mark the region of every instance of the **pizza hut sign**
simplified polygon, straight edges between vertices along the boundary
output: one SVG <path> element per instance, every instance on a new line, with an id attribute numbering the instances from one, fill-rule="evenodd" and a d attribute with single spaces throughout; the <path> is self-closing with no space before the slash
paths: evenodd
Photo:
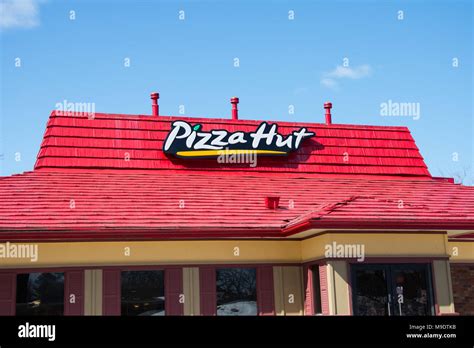
<path id="1" fill-rule="evenodd" d="M 165 154 L 183 158 L 196 158 L 217 157 L 224 151 L 229 151 L 236 154 L 252 152 L 259 155 L 270 156 L 284 156 L 293 151 L 298 150 L 304 140 L 312 137 L 316 134 L 309 131 L 304 127 L 294 131 L 290 134 L 285 136 L 278 133 L 278 128 L 277 124 L 270 124 L 263 122 L 258 126 L 254 132 L 247 132 L 237 131 L 232 133 L 225 130 L 217 130 L 203 131 L 201 124 L 192 125 L 185 121 L 179 120 L 172 123 L 172 127 L 164 141 L 163 150 Z"/>

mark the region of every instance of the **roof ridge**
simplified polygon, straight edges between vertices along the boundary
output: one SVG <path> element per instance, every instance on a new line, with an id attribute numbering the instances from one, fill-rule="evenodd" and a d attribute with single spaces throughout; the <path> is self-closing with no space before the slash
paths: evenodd
<path id="1" fill-rule="evenodd" d="M 93 120 L 96 119 L 111 119 L 129 120 L 128 116 L 133 120 L 139 119 L 140 121 L 161 122 L 166 122 L 183 119 L 188 120 L 193 120 L 210 124 L 218 122 L 222 122 L 235 125 L 258 124 L 262 122 L 283 124 L 288 127 L 298 125 L 311 125 L 315 127 L 327 129 L 341 129 L 345 128 L 350 129 L 384 129 L 388 131 L 403 131 L 410 133 L 408 126 L 391 126 L 379 125 L 357 124 L 332 123 L 328 125 L 326 123 L 301 121 L 299 122 L 278 120 L 246 119 L 237 119 L 210 117 L 179 115 L 165 115 L 155 116 L 143 114 L 130 114 L 112 113 L 94 112 L 92 118 L 90 113 L 86 112 L 76 112 L 70 115 L 66 112 L 54 110 L 50 114 L 50 118 L 56 117 L 73 118 L 85 118 Z"/>

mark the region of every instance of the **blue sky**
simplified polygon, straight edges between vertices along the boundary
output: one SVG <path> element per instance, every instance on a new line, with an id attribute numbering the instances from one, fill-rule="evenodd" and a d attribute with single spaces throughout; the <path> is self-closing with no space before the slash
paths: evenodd
<path id="1" fill-rule="evenodd" d="M 149 92 L 160 91 L 160 114 L 179 115 L 179 106 L 184 105 L 187 116 L 230 117 L 230 96 L 240 96 L 240 118 L 251 119 L 320 122 L 324 120 L 323 102 L 333 102 L 333 123 L 409 126 L 432 174 L 450 176 L 467 170 L 467 184 L 473 184 L 474 143 L 472 54 L 473 50 L 473 9 L 470 1 L 202 1 L 87 0 L 81 1 L 18 0 L 13 4 L 3 0 L 0 33 L 1 62 L 0 125 L 0 175 L 7 175 L 32 170 L 50 112 L 62 101 L 95 103 L 96 112 L 147 114 L 151 112 Z M 420 118 L 404 116 L 381 116 L 381 103 L 388 102 L 419 103 Z M 184 11 L 185 20 L 179 20 L 179 10 Z M 16 58 L 21 58 L 21 67 L 15 67 Z M 234 58 L 239 58 L 240 67 L 234 67 Z M 294 105 L 295 114 L 289 114 L 289 105 Z M 130 67 L 123 66 L 126 58 L 130 58 Z M 294 20 L 289 20 L 289 11 L 294 11 Z M 458 67 L 453 66 L 453 58 L 458 59 Z M 17 153 L 21 153 L 21 161 L 14 159 Z M 70 19 L 71 11 L 75 11 L 75 20 Z"/>

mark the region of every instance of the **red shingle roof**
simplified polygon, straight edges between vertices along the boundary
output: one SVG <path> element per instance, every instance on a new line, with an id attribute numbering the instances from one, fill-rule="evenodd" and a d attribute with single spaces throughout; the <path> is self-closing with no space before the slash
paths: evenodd
<path id="1" fill-rule="evenodd" d="M 37 171 L 0 179 L 0 239 L 9 240 L 20 238 L 33 239 L 66 239 L 99 238 L 114 239 L 241 237 L 274 237 L 287 236 L 309 228 L 472 229 L 474 225 L 474 188 L 433 180 L 371 180 L 324 178 L 301 176 L 277 176 L 255 175 L 226 176 L 215 174 L 201 174 L 157 172 L 148 174 L 77 172 L 63 173 Z M 280 209 L 268 210 L 263 202 L 266 195 L 281 196 Z"/>
<path id="2" fill-rule="evenodd" d="M 162 142 L 175 119 L 183 119 L 193 124 L 200 123 L 205 131 L 216 129 L 254 131 L 260 122 L 243 120 L 227 120 L 96 114 L 94 120 L 83 116 L 70 116 L 52 112 L 34 171 L 0 179 L 0 240 L 51 240 L 263 237 L 289 236 L 310 228 L 373 229 L 474 230 L 474 189 L 432 178 L 407 128 L 342 125 L 309 124 L 278 122 L 280 133 L 287 134 L 300 127 L 306 127 L 317 135 L 304 142 L 301 149 L 285 158 L 259 158 L 257 168 L 220 165 L 214 160 L 184 160 L 166 157 L 162 151 Z M 280 209 L 272 210 L 265 208 L 264 197 L 281 196 Z M 348 163 L 343 160 L 345 153 L 350 157 Z M 131 160 L 124 160 L 127 152 Z"/>
<path id="3" fill-rule="evenodd" d="M 224 171 L 267 172 L 321 174 L 376 175 L 390 175 L 429 178 L 430 174 L 407 127 L 393 127 L 311 124 L 278 122 L 279 132 L 286 135 L 299 127 L 306 127 L 317 135 L 313 138 L 304 141 L 301 148 L 284 160 L 280 158 L 259 158 L 257 168 L 222 165 L 213 159 L 194 161 L 168 158 L 162 151 L 163 141 L 171 127 L 171 122 L 180 119 L 194 124 L 199 123 L 203 125 L 203 130 L 218 129 L 249 131 L 254 131 L 261 121 L 186 118 L 178 117 L 96 114 L 94 119 L 90 119 L 86 116 L 66 116 L 62 113 L 53 112 L 50 117 L 35 167 L 35 169 L 52 168 L 134 169 L 139 170 L 185 170 Z M 123 160 L 127 153 L 130 157 L 130 161 Z M 344 161 L 345 153 L 348 160 Z"/>

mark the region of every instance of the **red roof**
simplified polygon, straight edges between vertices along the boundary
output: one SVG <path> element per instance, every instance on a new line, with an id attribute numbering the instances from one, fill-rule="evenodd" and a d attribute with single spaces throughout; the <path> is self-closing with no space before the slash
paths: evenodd
<path id="1" fill-rule="evenodd" d="M 407 128 L 309 124 L 278 122 L 279 132 L 286 134 L 300 127 L 306 127 L 317 135 L 288 158 L 259 159 L 257 168 L 228 166 L 220 168 L 215 160 L 184 160 L 167 158 L 161 151 L 162 143 L 172 121 L 179 119 L 202 124 L 205 131 L 214 128 L 253 131 L 260 122 L 243 120 L 226 120 L 97 114 L 94 120 L 53 113 L 50 118 L 34 171 L 0 179 L 0 240 L 56 240 L 262 237 L 277 237 L 290 236 L 310 228 L 369 229 L 474 230 L 474 187 L 467 187 L 432 178 Z M 265 196 L 280 196 L 280 209 L 272 210 L 265 207 Z M 349 154 L 349 162 L 342 161 L 344 151 Z M 130 161 L 124 161 L 125 152 L 130 153 Z"/>
<path id="2" fill-rule="evenodd" d="M 313 138 L 306 140 L 298 151 L 290 154 L 286 160 L 279 158 L 258 158 L 258 167 L 220 165 L 213 159 L 194 161 L 168 158 L 162 151 L 163 141 L 171 127 L 171 121 L 180 120 L 203 124 L 203 130 L 220 129 L 231 131 L 254 131 L 261 121 L 192 118 L 178 117 L 128 115 L 96 114 L 94 119 L 90 119 L 86 116 L 66 116 L 62 113 L 53 112 L 50 117 L 35 167 L 35 169 L 52 168 L 125 169 L 148 170 L 181 170 L 226 171 L 302 173 L 313 174 L 390 175 L 429 178 L 430 174 L 407 127 L 392 127 L 313 124 L 278 122 L 279 132 L 286 135 L 299 127 L 306 127 L 317 135 Z M 128 152 L 131 161 L 123 160 Z M 349 160 L 343 160 L 346 152 Z"/>
<path id="3" fill-rule="evenodd" d="M 275 237 L 288 236 L 309 228 L 448 229 L 474 229 L 474 188 L 431 180 L 372 180 L 325 178 L 301 176 L 276 176 L 254 175 L 229 176 L 214 174 L 203 174 L 155 172 L 148 174 L 83 172 L 79 173 L 64 173 L 36 171 L 0 179 L 0 238 L 6 240 L 21 238 L 75 239 L 92 238 L 123 239 L 205 237 Z M 264 196 L 281 196 L 279 210 L 270 210 L 265 207 Z"/>

